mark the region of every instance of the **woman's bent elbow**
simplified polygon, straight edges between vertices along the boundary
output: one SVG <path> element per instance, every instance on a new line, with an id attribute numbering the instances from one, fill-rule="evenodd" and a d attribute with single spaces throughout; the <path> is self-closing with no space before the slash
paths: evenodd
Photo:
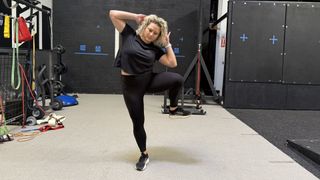
<path id="1" fill-rule="evenodd" d="M 109 12 L 109 16 L 111 19 L 115 17 L 114 16 L 116 15 L 116 10 L 110 10 Z"/>

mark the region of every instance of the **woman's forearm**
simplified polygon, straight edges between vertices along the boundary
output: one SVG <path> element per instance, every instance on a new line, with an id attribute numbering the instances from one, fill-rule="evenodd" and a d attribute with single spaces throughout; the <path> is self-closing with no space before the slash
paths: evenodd
<path id="1" fill-rule="evenodd" d="M 136 21 L 137 19 L 137 14 L 129 12 L 117 10 L 110 10 L 109 15 L 112 18 L 114 18 L 125 21 L 126 20 L 131 20 Z"/>
<path id="2" fill-rule="evenodd" d="M 173 68 L 177 66 L 177 62 L 176 57 L 172 48 L 171 45 L 170 46 L 166 48 L 166 55 L 169 63 L 169 67 Z"/>
<path id="3" fill-rule="evenodd" d="M 114 10 L 110 10 L 109 12 L 109 16 L 115 28 L 120 32 L 122 32 L 124 28 L 127 21 L 130 20 L 135 20 L 137 22 L 139 18 L 138 14 L 133 13 L 124 11 Z"/>

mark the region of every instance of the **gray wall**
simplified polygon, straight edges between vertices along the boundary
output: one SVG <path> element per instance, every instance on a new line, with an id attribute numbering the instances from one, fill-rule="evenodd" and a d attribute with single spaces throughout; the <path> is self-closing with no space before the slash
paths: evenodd
<path id="1" fill-rule="evenodd" d="M 119 69 L 113 67 L 114 53 L 114 28 L 106 15 L 109 10 L 114 9 L 125 10 L 138 13 L 151 14 L 156 14 L 162 17 L 168 21 L 173 47 L 177 49 L 178 68 L 168 70 L 177 72 L 183 75 L 196 54 L 197 50 L 198 13 L 199 1 L 189 0 L 174 0 L 170 1 L 156 0 L 98 0 L 93 2 L 85 0 L 73 0 L 69 1 L 53 1 L 53 23 L 54 45 L 62 44 L 67 50 L 63 57 L 64 62 L 68 65 L 68 72 L 61 77 L 66 86 L 66 91 L 70 92 L 87 93 L 121 93 L 119 74 Z M 204 16 L 203 25 L 205 29 L 208 24 L 210 1 L 205 1 L 203 6 L 204 8 Z M 186 88 L 194 86 L 194 76 L 192 73 L 186 83 Z M 157 65 L 154 71 L 166 71 L 163 66 Z M 206 39 L 207 35 L 202 38 Z"/>

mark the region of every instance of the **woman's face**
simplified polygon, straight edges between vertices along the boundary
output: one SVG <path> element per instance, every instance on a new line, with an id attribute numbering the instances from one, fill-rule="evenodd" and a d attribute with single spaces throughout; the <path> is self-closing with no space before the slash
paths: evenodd
<path id="1" fill-rule="evenodd" d="M 144 42 L 148 44 L 154 42 L 158 38 L 160 34 L 160 30 L 161 30 L 159 26 L 156 24 L 151 22 L 144 30 L 141 37 Z"/>

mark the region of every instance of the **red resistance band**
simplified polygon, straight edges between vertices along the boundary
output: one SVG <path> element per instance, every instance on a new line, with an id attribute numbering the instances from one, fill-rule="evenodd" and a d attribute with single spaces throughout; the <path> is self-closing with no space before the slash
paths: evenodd
<path id="1" fill-rule="evenodd" d="M 55 130 L 59 129 L 64 128 L 64 126 L 61 122 L 61 124 L 56 125 L 58 126 L 53 127 L 49 125 L 47 125 L 43 126 L 38 129 L 39 131 L 44 132 L 51 130 Z"/>
<path id="2" fill-rule="evenodd" d="M 32 40 L 32 37 L 28 27 L 26 21 L 23 17 L 18 17 L 18 25 L 19 29 L 18 36 L 19 43 L 28 41 Z"/>

